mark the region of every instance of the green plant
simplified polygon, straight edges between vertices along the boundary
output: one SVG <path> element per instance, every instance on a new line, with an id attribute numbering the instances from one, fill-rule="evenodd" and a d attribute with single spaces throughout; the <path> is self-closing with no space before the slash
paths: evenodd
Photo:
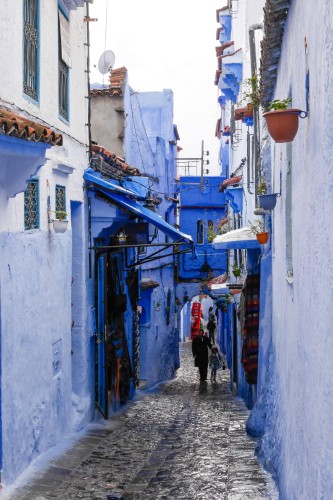
<path id="1" fill-rule="evenodd" d="M 267 192 L 267 184 L 265 179 L 263 178 L 262 178 L 257 186 L 256 191 L 258 195 L 266 194 Z"/>
<path id="2" fill-rule="evenodd" d="M 67 216 L 68 215 L 66 211 L 61 210 L 57 210 L 55 213 L 56 219 L 61 221 L 65 219 Z"/>
<path id="3" fill-rule="evenodd" d="M 268 110 L 284 110 L 288 108 L 288 104 L 290 104 L 292 100 L 291 98 L 287 98 L 283 100 L 279 100 L 277 99 L 271 102 L 268 108 Z"/>
<path id="4" fill-rule="evenodd" d="M 228 305 L 232 303 L 233 303 L 233 296 L 231 294 L 227 294 L 224 296 L 225 304 L 229 304 Z"/>
<path id="5" fill-rule="evenodd" d="M 233 273 L 236 278 L 240 276 L 241 274 L 241 268 L 236 264 L 235 263 L 232 267 L 232 269 Z"/>
<path id="6" fill-rule="evenodd" d="M 208 226 L 207 233 L 207 239 L 208 243 L 212 243 L 217 234 L 215 231 L 214 227 L 212 227 Z"/>
<path id="7" fill-rule="evenodd" d="M 251 232 L 255 235 L 256 235 L 259 233 L 261 233 L 266 232 L 264 222 L 258 220 L 253 223 L 250 220 L 249 223 Z"/>
<path id="8" fill-rule="evenodd" d="M 247 103 L 252 103 L 254 108 L 258 109 L 261 104 L 261 99 L 259 83 L 259 79 L 258 75 L 253 75 L 253 76 L 244 80 L 242 84 L 242 93 L 243 99 Z"/>

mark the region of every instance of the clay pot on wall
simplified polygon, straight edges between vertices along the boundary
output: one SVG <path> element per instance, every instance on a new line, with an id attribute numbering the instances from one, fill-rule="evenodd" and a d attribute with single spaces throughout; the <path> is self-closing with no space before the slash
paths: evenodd
<path id="1" fill-rule="evenodd" d="M 55 219 L 57 220 L 53 220 L 53 228 L 56 233 L 63 233 L 67 230 L 68 222 L 67 220 L 61 220 Z"/>
<path id="2" fill-rule="evenodd" d="M 303 112 L 299 109 L 293 108 L 289 108 L 285 109 L 281 109 L 269 111 L 264 113 L 263 116 L 265 117 L 269 133 L 273 140 L 278 143 L 291 142 L 295 137 L 297 133 L 298 129 L 299 119 L 299 115 Z"/>
<path id="3" fill-rule="evenodd" d="M 256 234 L 257 240 L 262 245 L 267 243 L 269 238 L 269 233 L 267 232 L 261 232 L 263 233 L 258 233 Z"/>

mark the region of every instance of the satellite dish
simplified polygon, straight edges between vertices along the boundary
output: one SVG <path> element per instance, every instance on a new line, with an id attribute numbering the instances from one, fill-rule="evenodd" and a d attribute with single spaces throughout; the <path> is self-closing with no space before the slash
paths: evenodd
<path id="1" fill-rule="evenodd" d="M 115 60 L 115 55 L 113 51 L 109 50 L 106 50 L 100 57 L 98 63 L 98 69 L 101 74 L 105 74 L 112 70 Z"/>

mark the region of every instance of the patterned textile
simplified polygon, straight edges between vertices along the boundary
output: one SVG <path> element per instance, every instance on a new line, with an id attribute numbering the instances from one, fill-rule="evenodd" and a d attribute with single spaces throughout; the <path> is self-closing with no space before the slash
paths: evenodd
<path id="1" fill-rule="evenodd" d="M 245 305 L 244 316 L 243 336 L 242 357 L 242 363 L 244 368 L 246 381 L 250 384 L 257 384 L 258 364 L 259 340 L 258 334 L 259 330 L 259 312 L 260 274 L 247 276 L 245 287 L 243 289 Z"/>

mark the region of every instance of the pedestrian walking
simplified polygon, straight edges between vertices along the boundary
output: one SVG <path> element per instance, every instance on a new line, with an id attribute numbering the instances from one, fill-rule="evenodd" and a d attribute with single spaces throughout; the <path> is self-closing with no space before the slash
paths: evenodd
<path id="1" fill-rule="evenodd" d="M 214 344 L 211 349 L 211 353 L 209 357 L 209 365 L 211 369 L 211 380 L 216 381 L 216 376 L 217 370 L 221 368 L 222 367 L 224 371 L 225 369 L 225 362 L 224 358 L 222 354 L 219 350 L 217 345 L 215 344 Z"/>
<path id="2" fill-rule="evenodd" d="M 195 366 L 199 368 L 200 378 L 201 381 L 207 380 L 208 360 L 208 348 L 211 349 L 212 345 L 208 337 L 203 335 L 203 330 L 200 330 L 199 335 L 193 339 L 192 344 L 192 353 L 195 359 Z"/>
<path id="3" fill-rule="evenodd" d="M 208 318 L 207 329 L 209 333 L 209 339 L 212 344 L 215 344 L 215 331 L 216 327 L 215 316 L 213 312 L 213 307 L 210 307 L 209 309 Z"/>

